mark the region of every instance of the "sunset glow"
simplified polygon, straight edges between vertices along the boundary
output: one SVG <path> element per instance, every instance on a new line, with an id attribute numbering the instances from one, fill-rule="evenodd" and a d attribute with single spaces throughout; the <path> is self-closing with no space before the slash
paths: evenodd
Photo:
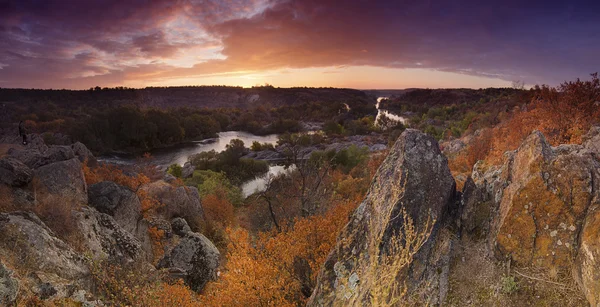
<path id="1" fill-rule="evenodd" d="M 600 27 L 597 21 L 598 4 L 590 3 L 587 8 L 574 2 L 567 3 L 503 1 L 486 2 L 468 1 L 452 4 L 442 1 L 344 1 L 343 5 L 338 1 L 247 0 L 115 1 L 8 1 L 0 3 L 0 87 L 85 89 L 96 85 L 136 87 L 176 85 L 206 85 L 215 84 L 249 86 L 267 83 L 282 87 L 303 86 L 323 86 L 365 88 L 452 87 L 475 87 L 506 86 L 516 79 L 531 84 L 557 84 L 567 79 L 585 78 L 599 67 Z"/>

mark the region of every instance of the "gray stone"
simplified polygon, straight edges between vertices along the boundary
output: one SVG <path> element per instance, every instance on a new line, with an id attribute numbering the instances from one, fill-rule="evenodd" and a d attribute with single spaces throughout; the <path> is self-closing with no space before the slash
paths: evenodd
<path id="1" fill-rule="evenodd" d="M 84 239 L 84 244 L 91 253 L 94 259 L 105 259 L 117 263 L 131 263 L 144 257 L 140 242 L 131 234 L 123 229 L 112 217 L 104 213 L 99 212 L 92 208 L 88 207 L 83 207 L 80 212 L 73 213 L 79 231 L 82 235 Z"/>
<path id="2" fill-rule="evenodd" d="M 19 290 L 19 282 L 13 276 L 13 272 L 4 266 L 2 262 L 0 262 L 0 305 L 9 306 L 14 303 L 17 297 Z"/>
<path id="3" fill-rule="evenodd" d="M 71 145 L 71 147 L 75 156 L 83 163 L 87 162 L 89 166 L 93 166 L 97 165 L 97 160 L 92 153 L 83 143 L 77 142 Z"/>
<path id="4" fill-rule="evenodd" d="M 12 157 L 5 157 L 0 160 L 0 183 L 6 184 L 10 186 L 17 187 L 22 186 L 28 184 L 31 180 L 33 176 L 33 171 L 29 167 L 18 160 Z"/>
<path id="5" fill-rule="evenodd" d="M 109 181 L 103 181 L 89 186 L 88 193 L 89 205 L 95 208 L 100 212 L 112 216 L 117 223 L 125 230 L 133 234 L 135 233 L 139 222 L 142 218 L 141 205 L 139 198 L 134 192 L 125 187 Z"/>
<path id="6" fill-rule="evenodd" d="M 57 238 L 55 234 L 34 214 L 29 212 L 16 212 L 9 214 L 0 214 L 0 252 L 5 255 L 19 259 L 26 259 L 30 270 L 35 271 L 39 271 L 56 275 L 67 280 L 77 280 L 85 278 L 89 276 L 89 271 L 84 258 L 77 254 L 68 244 Z"/>
<path id="7" fill-rule="evenodd" d="M 188 233 L 169 254 L 162 258 L 159 262 L 157 268 L 168 268 L 169 271 L 176 272 L 177 277 L 182 277 L 188 286 L 195 291 L 201 291 L 208 281 L 215 280 L 217 276 L 217 271 L 220 260 L 220 253 L 213 243 L 204 236 L 196 233 Z"/>
<path id="8" fill-rule="evenodd" d="M 176 235 L 183 236 L 185 236 L 191 232 L 192 232 L 191 229 L 185 219 L 181 218 L 176 218 L 171 221 L 171 227 L 173 231 Z"/>
<path id="9" fill-rule="evenodd" d="M 203 210 L 201 204 L 199 192 L 196 187 L 182 186 L 175 186 L 161 180 L 142 186 L 141 189 L 146 192 L 149 196 L 154 198 L 165 206 L 160 211 L 160 213 L 165 220 L 170 220 L 176 217 L 182 217 L 191 222 L 200 219 L 201 221 L 204 217 Z"/>
<path id="10" fill-rule="evenodd" d="M 65 201 L 70 201 L 80 205 L 88 203 L 87 188 L 83 173 L 81 163 L 78 159 L 74 158 L 66 161 L 57 162 L 40 167 L 34 171 L 34 176 L 33 185 L 37 195 L 38 200 L 43 201 L 44 198 L 50 197 L 54 199 L 59 198 Z"/>
<path id="11" fill-rule="evenodd" d="M 184 178 L 188 178 L 193 176 L 193 172 L 195 171 L 195 167 L 190 162 L 186 162 L 183 167 L 182 170 L 182 177 Z"/>
<path id="12" fill-rule="evenodd" d="M 375 175 L 366 197 L 338 237 L 337 244 L 328 257 L 317 279 L 317 284 L 307 306 L 328 306 L 335 305 L 362 306 L 369 301 L 369 290 L 376 279 L 368 274 L 375 274 L 380 266 L 373 265 L 372 257 L 382 257 L 390 253 L 390 244 L 404 225 L 403 212 L 413 220 L 417 232 L 425 231 L 424 226 L 429 219 L 435 222 L 426 242 L 417 250 L 412 261 L 406 264 L 406 268 L 397 274 L 398 286 L 405 282 L 408 287 L 408 297 L 416 295 L 418 290 L 424 290 L 430 295 L 434 304 L 443 301 L 447 288 L 447 276 L 437 274 L 448 268 L 453 235 L 445 229 L 449 221 L 449 212 L 455 210 L 455 183 L 450 173 L 446 158 L 441 154 L 438 143 L 432 137 L 408 128 L 399 138 Z M 372 255 L 379 245 L 381 255 Z M 360 280 L 359 284 L 349 283 L 354 280 Z M 428 289 L 418 289 L 428 284 Z M 355 287 L 351 289 L 346 286 L 351 284 Z"/>
<path id="13" fill-rule="evenodd" d="M 72 159 L 76 156 L 70 146 L 51 146 L 44 150 L 31 148 L 19 149 L 11 148 L 8 152 L 8 154 L 33 169 L 39 168 L 39 167 L 53 163 Z"/>

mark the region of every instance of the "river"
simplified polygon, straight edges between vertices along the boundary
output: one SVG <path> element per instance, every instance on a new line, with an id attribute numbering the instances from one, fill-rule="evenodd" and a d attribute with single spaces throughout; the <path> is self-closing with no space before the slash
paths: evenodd
<path id="1" fill-rule="evenodd" d="M 202 152 L 214 150 L 218 152 L 224 151 L 232 139 L 239 139 L 243 141 L 246 147 L 250 147 L 254 141 L 276 145 L 278 138 L 277 134 L 262 136 L 258 136 L 247 132 L 237 131 L 219 132 L 217 138 L 185 143 L 167 148 L 157 149 L 150 151 L 154 164 L 165 168 L 172 164 L 176 163 L 182 165 L 187 161 L 189 156 Z M 291 171 L 283 166 L 274 164 L 269 166 L 269 170 L 267 174 L 260 176 L 245 183 L 241 186 L 244 196 L 248 196 L 256 191 L 264 190 L 270 177 Z M 99 157 L 99 161 L 107 162 L 117 164 L 133 164 L 137 162 L 136 158 L 131 155 L 121 154 L 114 154 Z M 390 112 L 379 108 L 380 101 L 388 97 L 378 97 L 376 106 L 378 110 L 376 121 L 383 115 L 406 124 L 406 119 Z M 345 106 L 349 109 L 349 105 Z"/>
<path id="2" fill-rule="evenodd" d="M 401 116 L 392 113 L 387 110 L 381 109 L 380 108 L 380 102 L 383 100 L 388 99 L 388 97 L 378 97 L 376 107 L 378 111 L 375 121 L 377 124 L 382 116 L 385 116 L 395 121 L 400 122 L 405 125 L 406 125 L 407 121 L 407 119 Z"/>
<path id="3" fill-rule="evenodd" d="M 157 149 L 151 151 L 152 158 L 153 163 L 164 168 L 175 163 L 182 165 L 187 161 L 189 156 L 202 152 L 214 150 L 218 152 L 224 151 L 232 139 L 239 139 L 243 141 L 246 147 L 250 147 L 254 141 L 276 145 L 278 138 L 277 134 L 263 136 L 259 136 L 246 132 L 236 131 L 219 132 L 217 138 L 193 142 L 190 142 L 167 148 Z M 264 189 L 270 176 L 278 175 L 286 171 L 283 166 L 277 165 L 270 165 L 268 173 L 244 183 L 241 187 L 245 197 L 258 190 Z M 114 154 L 99 157 L 99 161 L 107 162 L 115 164 L 132 164 L 136 163 L 136 158 L 129 155 Z"/>

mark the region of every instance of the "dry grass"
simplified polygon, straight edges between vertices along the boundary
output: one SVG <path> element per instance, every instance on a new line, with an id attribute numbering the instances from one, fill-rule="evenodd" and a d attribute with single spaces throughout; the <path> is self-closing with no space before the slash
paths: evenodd
<path id="1" fill-rule="evenodd" d="M 399 275 L 403 273 L 412 262 L 415 255 L 420 249 L 430 236 L 432 228 L 436 221 L 429 219 L 421 226 L 423 230 L 419 233 L 412 220 L 403 209 L 396 218 L 403 218 L 403 226 L 396 235 L 391 238 L 388 245 L 387 251 L 384 251 L 381 244 L 383 237 L 385 228 L 380 230 L 370 242 L 368 250 L 369 258 L 368 270 L 365 278 L 365 282 L 370 285 L 369 294 L 371 306 L 395 306 L 410 305 L 407 299 L 407 289 L 406 285 L 399 285 L 397 279 Z M 372 222 L 371 229 L 378 229 L 377 222 Z M 427 302 L 420 302 L 424 305 L 428 305 Z"/>
<path id="2" fill-rule="evenodd" d="M 450 272 L 450 288 L 445 305 L 450 306 L 587 306 L 587 302 L 578 289 L 572 277 L 566 273 L 562 275 L 551 269 L 547 271 L 530 268 L 511 268 L 505 263 L 497 262 L 489 253 L 485 243 L 477 243 L 464 239 L 458 246 L 456 255 L 453 260 Z M 506 291 L 506 283 L 509 279 L 516 281 L 516 286 L 510 291 Z"/>

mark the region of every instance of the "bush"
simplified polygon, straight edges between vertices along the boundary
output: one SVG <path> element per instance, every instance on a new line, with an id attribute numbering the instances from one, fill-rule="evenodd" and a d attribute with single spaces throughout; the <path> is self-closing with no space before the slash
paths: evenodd
<path id="1" fill-rule="evenodd" d="M 519 285 L 516 281 L 514 277 L 515 276 L 503 276 L 501 279 L 502 292 L 506 294 L 511 294 L 518 290 L 519 289 Z"/>
<path id="2" fill-rule="evenodd" d="M 262 143 L 255 141 L 252 144 L 250 149 L 253 151 L 257 151 L 270 150 L 274 151 L 275 149 L 273 145 L 274 144 L 266 143 Z"/>
<path id="3" fill-rule="evenodd" d="M 323 132 L 327 135 L 342 135 L 345 131 L 343 126 L 334 121 L 326 121 L 323 127 Z"/>
<path id="4" fill-rule="evenodd" d="M 170 165 L 167 171 L 170 174 L 177 178 L 181 178 L 182 176 L 182 166 L 181 166 L 178 164 L 174 164 Z"/>
<path id="5" fill-rule="evenodd" d="M 241 205 L 244 197 L 240 188 L 232 184 L 223 173 L 216 172 L 209 170 L 196 170 L 191 178 L 185 180 L 185 184 L 197 187 L 202 198 L 203 198 L 211 194 L 215 194 L 220 191 L 226 195 L 228 201 L 235 206 Z"/>

